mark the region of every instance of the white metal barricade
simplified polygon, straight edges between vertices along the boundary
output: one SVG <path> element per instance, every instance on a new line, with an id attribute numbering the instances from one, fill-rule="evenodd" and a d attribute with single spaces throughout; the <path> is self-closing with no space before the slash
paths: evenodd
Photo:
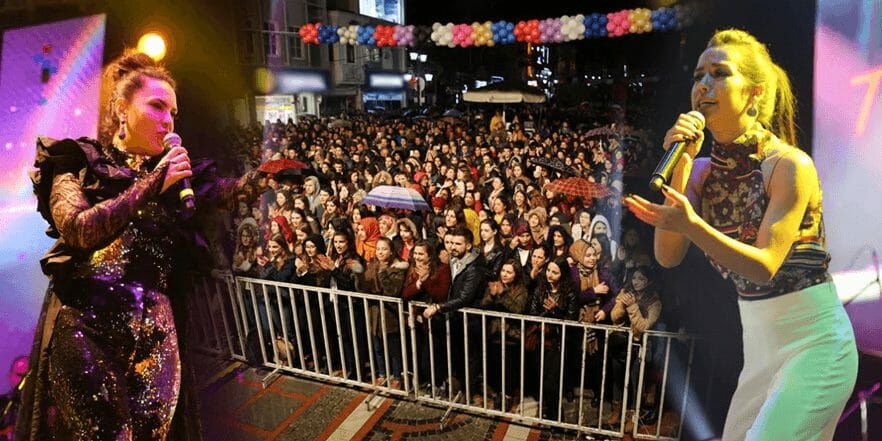
<path id="1" fill-rule="evenodd" d="M 681 334 L 649 331 L 636 340 L 629 328 L 593 324 L 467 308 L 426 320 L 420 315 L 428 304 L 389 297 L 217 274 L 201 283 L 200 296 L 193 306 L 200 323 L 195 340 L 204 350 L 272 368 L 263 385 L 283 371 L 331 383 L 350 385 L 447 409 L 442 425 L 452 409 L 582 432 L 620 437 L 629 432 L 635 439 L 674 440 L 680 437 L 687 405 L 694 341 Z M 662 431 L 661 419 L 666 415 L 677 420 L 674 433 Z M 641 411 L 655 415 L 655 425 L 641 418 Z M 613 411 L 619 414 L 614 425 L 605 424 Z M 675 356 L 686 360 L 672 369 Z"/>

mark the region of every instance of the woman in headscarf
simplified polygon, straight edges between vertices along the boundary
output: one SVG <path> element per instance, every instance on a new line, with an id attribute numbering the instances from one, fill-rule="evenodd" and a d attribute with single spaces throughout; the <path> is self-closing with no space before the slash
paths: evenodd
<path id="1" fill-rule="evenodd" d="M 380 232 L 379 223 L 376 218 L 370 217 L 361 218 L 357 228 L 356 251 L 366 262 L 374 257 L 376 252 L 376 242 L 382 237 Z"/>
<path id="2" fill-rule="evenodd" d="M 582 240 L 577 240 L 570 248 L 570 257 L 575 262 L 579 277 L 578 284 L 579 313 L 578 320 L 583 323 L 593 324 L 598 323 L 609 323 L 608 319 L 614 304 L 614 298 L 619 289 L 619 285 L 616 278 L 607 270 L 598 265 L 598 254 L 594 247 Z M 589 358 L 587 373 L 588 377 L 588 386 L 594 393 L 593 403 L 595 407 L 599 404 L 600 388 L 602 376 L 602 347 L 603 343 L 601 335 L 595 332 L 589 332 L 586 338 L 586 345 L 584 349 L 587 353 Z"/>
<path id="3" fill-rule="evenodd" d="M 527 220 L 534 243 L 539 244 L 544 244 L 547 237 L 548 228 L 547 219 L 547 210 L 543 207 L 536 207 L 528 211 Z"/>
<path id="4" fill-rule="evenodd" d="M 248 217 L 239 226 L 237 230 L 236 247 L 233 257 L 233 265 L 232 270 L 234 274 L 249 277 L 257 276 L 257 261 L 256 256 L 259 245 L 258 228 L 255 219 Z"/>
<path id="5" fill-rule="evenodd" d="M 279 215 L 272 218 L 270 222 L 270 227 L 266 233 L 267 235 L 265 239 L 268 242 L 273 235 L 280 234 L 285 238 L 286 243 L 289 247 L 287 251 L 289 252 L 293 251 L 293 245 L 297 242 L 294 233 L 287 220 L 284 216 Z"/>
<path id="6" fill-rule="evenodd" d="M 609 239 L 610 249 L 610 260 L 616 253 L 618 244 L 613 237 L 613 232 L 609 220 L 604 216 L 600 214 L 596 214 L 592 220 L 589 229 L 589 240 L 599 234 L 605 235 Z"/>

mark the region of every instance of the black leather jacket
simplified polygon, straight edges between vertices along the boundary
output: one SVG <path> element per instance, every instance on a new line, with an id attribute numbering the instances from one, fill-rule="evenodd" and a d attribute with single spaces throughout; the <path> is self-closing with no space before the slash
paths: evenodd
<path id="1" fill-rule="evenodd" d="M 453 278 L 449 291 L 448 300 L 442 304 L 438 312 L 441 313 L 448 313 L 466 307 L 471 307 L 481 298 L 486 290 L 487 282 L 488 281 L 486 263 L 483 257 L 478 253 L 475 259 L 471 262 Z"/>

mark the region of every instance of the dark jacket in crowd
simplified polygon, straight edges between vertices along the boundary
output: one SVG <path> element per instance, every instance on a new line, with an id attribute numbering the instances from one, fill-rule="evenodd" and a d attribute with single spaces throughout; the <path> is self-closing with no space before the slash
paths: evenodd
<path id="1" fill-rule="evenodd" d="M 498 278 L 502 266 L 504 262 L 509 256 L 509 252 L 510 248 L 502 246 L 503 245 L 497 243 L 491 251 L 484 256 L 488 272 L 490 279 L 494 279 Z"/>
<path id="2" fill-rule="evenodd" d="M 462 308 L 474 306 L 478 300 L 485 293 L 487 282 L 487 272 L 486 263 L 484 259 L 476 249 L 473 249 L 460 260 L 464 267 L 455 274 L 452 280 L 447 302 L 443 303 L 438 312 L 441 313 L 448 313 Z M 455 272 L 453 259 L 451 261 L 451 270 Z"/>

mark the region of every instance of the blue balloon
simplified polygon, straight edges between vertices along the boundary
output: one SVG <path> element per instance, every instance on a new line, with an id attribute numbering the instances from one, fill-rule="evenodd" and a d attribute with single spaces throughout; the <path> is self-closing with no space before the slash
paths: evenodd
<path id="1" fill-rule="evenodd" d="M 603 37 L 607 35 L 606 25 L 608 20 L 606 14 L 595 13 L 584 16 L 583 22 L 585 29 L 584 36 L 587 38 L 596 38 Z"/>

